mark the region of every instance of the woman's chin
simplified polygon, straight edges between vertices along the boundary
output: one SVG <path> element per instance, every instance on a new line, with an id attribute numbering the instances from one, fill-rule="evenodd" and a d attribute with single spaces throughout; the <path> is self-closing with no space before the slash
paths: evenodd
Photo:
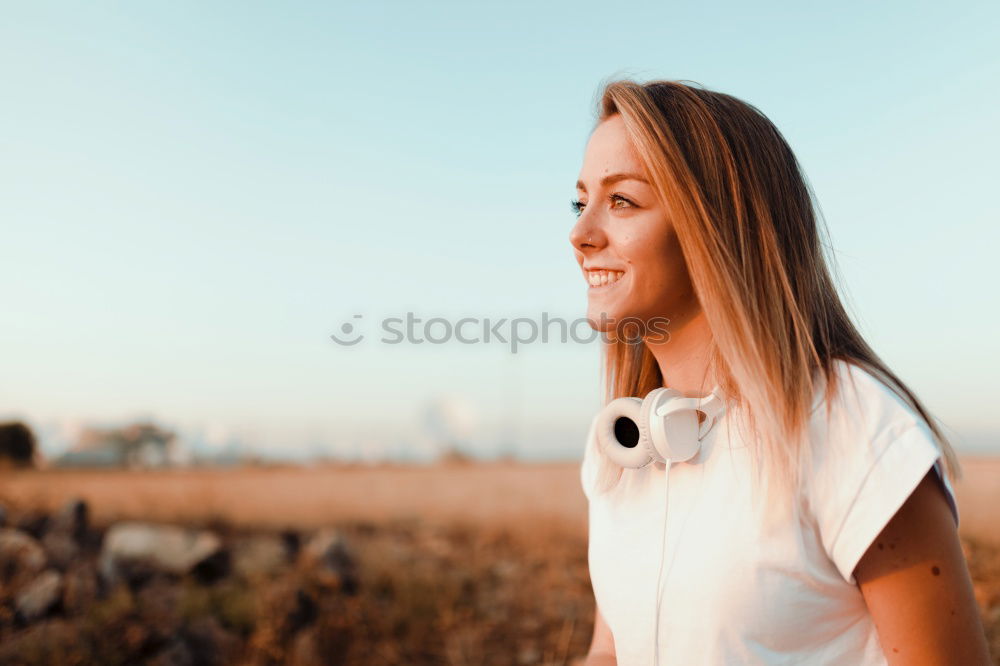
<path id="1" fill-rule="evenodd" d="M 587 317 L 591 324 L 591 327 L 600 332 L 607 332 L 613 330 L 615 326 L 615 322 L 625 317 L 627 315 L 622 315 L 620 309 L 611 304 L 591 300 L 588 305 Z"/>

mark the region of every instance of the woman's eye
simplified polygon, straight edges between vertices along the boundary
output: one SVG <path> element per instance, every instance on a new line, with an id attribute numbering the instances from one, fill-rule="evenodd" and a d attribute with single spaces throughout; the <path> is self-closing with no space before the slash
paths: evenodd
<path id="1" fill-rule="evenodd" d="M 616 194 L 609 195 L 609 199 L 613 204 L 616 202 L 622 202 L 627 204 L 627 207 L 633 207 L 636 205 L 626 198 L 620 195 Z"/>
<path id="2" fill-rule="evenodd" d="M 636 205 L 628 199 L 618 194 L 612 194 L 607 197 L 613 208 L 623 209 L 621 208 L 635 207 Z M 578 218 L 581 215 L 583 210 L 586 206 L 586 204 L 578 200 L 572 200 L 570 203 L 571 209 Z M 627 204 L 624 206 L 615 206 L 614 204 L 619 203 Z"/>

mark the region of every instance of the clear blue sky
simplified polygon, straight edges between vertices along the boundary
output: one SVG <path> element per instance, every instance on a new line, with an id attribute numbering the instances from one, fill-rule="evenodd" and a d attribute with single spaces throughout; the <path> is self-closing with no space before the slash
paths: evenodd
<path id="1" fill-rule="evenodd" d="M 348 320 L 373 330 L 378 319 L 411 311 L 425 317 L 582 316 L 586 295 L 566 238 L 574 218 L 568 207 L 591 123 L 596 88 L 606 76 L 685 79 L 744 98 L 765 112 L 785 134 L 808 174 L 832 235 L 850 304 L 869 340 L 970 450 L 998 440 L 997 276 L 1000 67 L 1000 3 L 648 3 L 619 7 L 603 3 L 0 3 L 0 8 L 0 299 L 0 416 L 27 418 L 56 451 L 80 424 L 152 416 L 205 447 L 233 443 L 294 456 L 325 448 L 349 455 L 418 454 L 443 430 L 469 438 L 476 451 L 511 450 L 527 457 L 576 456 L 597 401 L 597 345 L 533 345 L 512 356 L 503 345 L 382 345 L 371 336 L 355 347 L 337 347 L 327 337 Z"/>

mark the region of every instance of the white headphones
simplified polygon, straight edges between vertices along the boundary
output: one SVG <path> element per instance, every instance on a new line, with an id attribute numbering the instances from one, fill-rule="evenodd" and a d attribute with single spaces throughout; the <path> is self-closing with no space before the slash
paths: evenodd
<path id="1" fill-rule="evenodd" d="M 686 398 L 678 390 L 667 388 L 656 388 L 644 398 L 624 397 L 613 400 L 599 413 L 596 425 L 596 433 L 600 449 L 613 461 L 626 468 L 642 468 L 653 462 L 666 463 L 665 474 L 669 474 L 670 463 L 688 461 L 699 451 L 701 442 L 726 408 L 724 396 L 718 384 L 707 397 L 701 398 Z M 663 572 L 663 560 L 666 550 L 666 520 L 664 520 L 662 538 L 663 543 L 657 582 L 653 648 L 654 664 L 658 664 L 658 647 L 661 583 Z M 670 487 L 665 478 L 664 512 Z M 705 414 L 705 420 L 699 425 L 698 412 Z"/>
<path id="2" fill-rule="evenodd" d="M 601 450 L 622 467 L 641 468 L 653 462 L 681 462 L 691 459 L 698 451 L 701 441 L 725 409 L 725 402 L 720 387 L 716 386 L 708 396 L 703 398 L 685 398 L 678 390 L 667 388 L 656 388 L 644 398 L 624 397 L 613 400 L 598 415 L 596 431 Z M 699 425 L 697 412 L 704 412 L 706 419 Z"/>

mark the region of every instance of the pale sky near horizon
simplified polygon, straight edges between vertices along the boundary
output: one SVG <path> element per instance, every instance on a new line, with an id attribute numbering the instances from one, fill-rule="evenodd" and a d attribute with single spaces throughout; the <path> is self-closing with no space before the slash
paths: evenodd
<path id="1" fill-rule="evenodd" d="M 605 3 L 145 3 L 128 5 L 0 2 L 0 298 L 0 418 L 24 418 L 38 429 L 48 451 L 63 448 L 80 425 L 150 416 L 206 449 L 234 445 L 296 457 L 327 450 L 347 456 L 420 456 L 449 433 L 483 455 L 502 449 L 530 458 L 577 457 L 598 397 L 598 345 L 532 343 L 513 355 L 502 344 L 379 344 L 378 321 L 386 317 L 581 317 L 586 293 L 567 239 L 574 218 L 569 208 L 601 81 L 610 77 L 685 79 L 739 97 L 760 108 L 780 128 L 805 169 L 829 228 L 850 307 L 869 342 L 957 436 L 960 450 L 1000 450 L 1000 410 L 995 408 L 1000 318 L 996 310 L 997 186 L 1000 4 L 994 3 L 841 3 L 806 7 L 800 3 L 646 3 L 613 8 Z M 367 336 L 355 347 L 339 347 L 328 338 L 349 321 Z"/>

